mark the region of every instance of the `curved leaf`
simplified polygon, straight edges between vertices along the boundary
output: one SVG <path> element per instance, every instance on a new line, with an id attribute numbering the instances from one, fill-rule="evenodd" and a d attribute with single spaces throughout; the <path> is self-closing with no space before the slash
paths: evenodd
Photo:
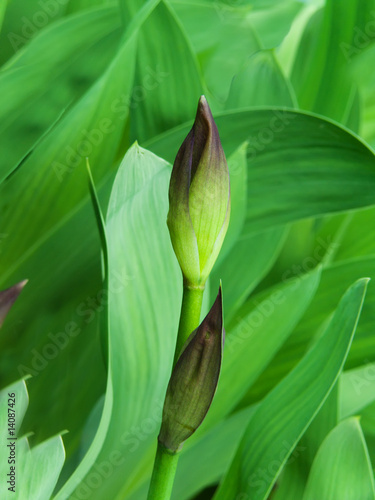
<path id="1" fill-rule="evenodd" d="M 342 369 L 350 347 L 361 309 L 368 280 L 363 279 L 351 286 L 341 300 L 333 318 L 325 333 L 292 372 L 274 389 L 265 398 L 250 421 L 232 464 L 215 496 L 215 500 L 233 499 L 239 493 L 247 494 L 254 500 L 266 500 L 276 479 L 287 459 L 308 426 L 323 404 L 335 383 Z"/>
<path id="2" fill-rule="evenodd" d="M 76 490 L 77 498 L 86 491 L 90 491 L 90 498 L 120 498 L 131 492 L 133 476 L 145 457 L 159 430 L 162 406 L 171 368 L 177 328 L 181 297 L 180 287 L 182 278 L 171 244 L 166 224 L 170 167 L 165 161 L 134 144 L 127 153 L 119 169 L 111 195 L 106 224 L 108 250 L 109 288 L 109 348 L 108 383 L 102 419 L 99 429 L 92 445 L 80 466 L 57 496 L 57 499 L 74 498 L 76 485 L 80 483 Z M 103 481 L 95 489 L 91 484 L 91 478 L 103 463 L 112 470 L 110 481 Z M 123 285 L 119 284 L 119 277 L 129 278 Z"/>
<path id="3" fill-rule="evenodd" d="M 318 499 L 331 500 L 375 500 L 375 492 L 374 478 L 365 440 L 359 422 L 357 418 L 351 418 L 342 422 L 332 430 L 322 444 L 314 461 L 302 500 L 314 500 Z"/>

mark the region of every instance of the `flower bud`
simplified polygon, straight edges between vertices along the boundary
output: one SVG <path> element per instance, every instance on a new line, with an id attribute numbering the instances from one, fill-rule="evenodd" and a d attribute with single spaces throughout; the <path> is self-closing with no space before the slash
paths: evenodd
<path id="1" fill-rule="evenodd" d="M 6 316 L 27 282 L 27 280 L 25 280 L 3 291 L 0 291 L 0 328 L 4 321 Z"/>
<path id="2" fill-rule="evenodd" d="M 184 276 L 184 280 L 188 285 L 199 286 L 204 284 L 216 260 L 222 246 L 229 222 L 230 210 L 230 191 L 229 172 L 224 152 L 220 140 L 219 133 L 206 99 L 203 95 L 199 101 L 198 108 L 194 124 L 179 150 L 174 163 L 170 182 L 169 195 L 169 210 L 167 222 L 169 228 L 172 244 Z"/>
<path id="3" fill-rule="evenodd" d="M 158 441 L 171 452 L 178 452 L 184 441 L 193 434 L 202 422 L 208 411 L 214 396 L 218 382 L 222 359 L 224 336 L 221 286 L 218 295 L 210 311 L 198 328 L 190 335 L 172 373 L 167 390 L 163 411 L 162 423 Z"/>

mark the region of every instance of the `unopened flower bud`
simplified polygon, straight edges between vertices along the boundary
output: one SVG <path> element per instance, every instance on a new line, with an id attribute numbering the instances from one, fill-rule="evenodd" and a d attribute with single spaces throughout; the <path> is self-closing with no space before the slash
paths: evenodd
<path id="1" fill-rule="evenodd" d="M 214 396 L 218 382 L 222 359 L 224 335 L 223 322 L 222 296 L 220 287 L 216 300 L 208 314 L 200 325 L 190 336 L 172 372 L 167 391 L 163 411 L 162 424 L 158 440 L 163 446 L 172 452 L 178 452 L 184 441 L 193 434 L 205 418 Z"/>
<path id="2" fill-rule="evenodd" d="M 172 244 L 184 276 L 185 283 L 195 286 L 204 285 L 220 251 L 228 227 L 230 214 L 230 191 L 229 172 L 224 152 L 220 140 L 219 133 L 206 99 L 203 95 L 199 101 L 198 108 L 194 124 L 179 150 L 174 163 L 170 182 L 168 223 Z"/>
<path id="3" fill-rule="evenodd" d="M 3 291 L 0 291 L 0 328 L 4 321 L 6 316 L 27 282 L 27 279 Z"/>

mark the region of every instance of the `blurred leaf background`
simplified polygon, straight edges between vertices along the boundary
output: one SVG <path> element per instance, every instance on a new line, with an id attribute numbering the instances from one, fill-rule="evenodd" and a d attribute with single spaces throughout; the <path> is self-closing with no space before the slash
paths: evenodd
<path id="1" fill-rule="evenodd" d="M 228 160 L 232 192 L 232 216 L 227 238 L 206 290 L 205 313 L 222 278 L 227 336 L 223 370 L 217 395 L 206 422 L 183 451 L 174 491 L 174 499 L 211 498 L 218 483 L 222 483 L 214 498 L 233 498 L 233 492 L 261 499 L 358 499 L 374 499 L 375 427 L 375 292 L 370 281 L 353 342 L 352 337 L 364 290 L 362 278 L 375 276 L 375 77 L 375 4 L 373 0 L 322 1 L 178 0 L 163 1 L 3 0 L 0 6 L 0 276 L 2 290 L 26 278 L 30 281 L 8 316 L 0 334 L 0 375 L 1 389 L 30 374 L 27 384 L 30 400 L 21 429 L 33 447 L 63 432 L 66 459 L 55 493 L 57 498 L 145 499 L 173 351 L 181 297 L 181 279 L 166 225 L 168 181 L 174 156 L 192 124 L 199 96 L 204 92 L 213 111 Z M 281 452 L 265 430 L 264 447 L 272 450 L 264 470 L 250 462 L 245 453 L 248 423 L 257 422 L 268 404 L 282 429 L 284 400 L 273 402 L 313 353 L 330 367 L 286 417 L 301 431 L 278 436 Z M 88 186 L 87 156 L 105 222 L 106 248 L 105 255 Z M 358 470 L 351 477 L 355 495 L 345 497 L 350 466 L 333 451 L 346 442 Z M 334 313 L 344 293 L 354 283 L 338 309 L 343 323 L 337 326 Z M 315 381 L 309 370 L 299 382 L 302 388 Z M 328 490 L 330 473 L 338 485 L 336 492 Z"/>

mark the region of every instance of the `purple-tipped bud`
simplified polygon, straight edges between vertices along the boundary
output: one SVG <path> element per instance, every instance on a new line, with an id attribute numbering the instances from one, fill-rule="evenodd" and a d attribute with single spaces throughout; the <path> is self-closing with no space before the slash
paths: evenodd
<path id="1" fill-rule="evenodd" d="M 187 438 L 191 436 L 203 421 L 209 409 L 217 387 L 221 365 L 224 337 L 222 299 L 221 286 L 218 295 L 210 311 L 198 328 L 191 334 L 172 372 L 167 391 L 163 411 L 162 424 L 158 440 L 163 446 L 172 452 L 177 452 Z"/>
<path id="2" fill-rule="evenodd" d="M 3 291 L 0 291 L 0 328 L 4 321 L 6 316 L 27 282 L 27 280 L 25 280 Z"/>
<path id="3" fill-rule="evenodd" d="M 204 285 L 220 251 L 229 224 L 230 208 L 230 192 L 229 171 L 217 128 L 205 97 L 203 95 L 199 101 L 198 108 L 194 124 L 179 150 L 174 163 L 170 182 L 168 223 L 172 244 L 184 276 L 185 282 L 191 285 Z"/>

